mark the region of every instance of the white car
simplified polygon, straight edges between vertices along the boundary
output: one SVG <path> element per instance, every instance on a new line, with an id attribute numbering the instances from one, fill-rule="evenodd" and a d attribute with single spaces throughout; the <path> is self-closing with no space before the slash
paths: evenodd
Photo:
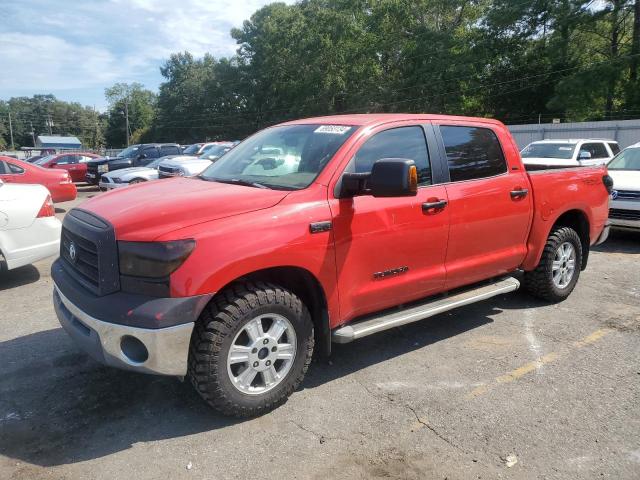
<path id="1" fill-rule="evenodd" d="M 132 167 L 113 171 L 102 175 L 99 184 L 100 190 L 107 190 L 124 187 L 129 185 L 159 179 L 158 167 L 161 161 L 168 157 L 162 157 L 152 161 L 145 166 L 139 167 Z"/>
<path id="2" fill-rule="evenodd" d="M 609 174 L 613 179 L 614 183 L 611 197 L 609 217 L 612 227 L 619 227 L 629 229 L 636 229 L 640 230 L 640 142 L 624 150 L 613 159 L 608 165 Z"/>
<path id="3" fill-rule="evenodd" d="M 176 176 L 186 177 L 198 175 L 212 163 L 212 161 L 207 159 L 203 159 L 199 157 L 187 156 L 171 156 L 169 157 L 165 157 L 158 167 L 159 177 L 163 178 L 178 177 Z"/>
<path id="4" fill-rule="evenodd" d="M 620 150 L 617 142 L 610 140 L 582 139 L 574 139 L 572 140 L 543 140 L 534 142 L 526 146 L 521 152 L 523 162 L 529 170 L 534 170 L 538 167 L 543 168 L 562 168 L 599 165 L 608 163 Z"/>
<path id="5" fill-rule="evenodd" d="M 17 184 L 8 184 L 0 182 L 0 254 L 2 258 L 0 262 L 0 269 L 14 269 L 57 254 L 59 250 L 61 231 L 61 223 L 55 216 L 55 211 L 49 191 L 43 186 L 39 185 Z"/>

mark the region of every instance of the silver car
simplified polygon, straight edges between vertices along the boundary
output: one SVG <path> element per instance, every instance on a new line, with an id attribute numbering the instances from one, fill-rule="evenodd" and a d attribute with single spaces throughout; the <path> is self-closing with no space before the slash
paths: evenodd
<path id="1" fill-rule="evenodd" d="M 187 177 L 198 175 L 212 163 L 234 147 L 233 143 L 217 143 L 204 150 L 202 155 L 198 157 L 188 156 L 174 156 L 164 157 L 158 168 L 160 178 L 167 178 L 180 176 Z"/>
<path id="2" fill-rule="evenodd" d="M 124 187 L 129 185 L 159 179 L 158 167 L 162 160 L 169 157 L 162 157 L 154 160 L 145 166 L 139 167 L 133 167 L 116 170 L 103 174 L 100 179 L 99 186 L 102 191 L 107 190 Z"/>

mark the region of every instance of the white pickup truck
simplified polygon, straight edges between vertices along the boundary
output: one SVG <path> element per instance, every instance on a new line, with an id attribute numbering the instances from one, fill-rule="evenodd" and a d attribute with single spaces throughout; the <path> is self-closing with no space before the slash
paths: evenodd
<path id="1" fill-rule="evenodd" d="M 617 142 L 610 140 L 582 139 L 571 139 L 567 140 L 542 140 L 531 143 L 521 151 L 521 156 L 527 170 L 603 165 L 609 162 L 621 150 Z"/>

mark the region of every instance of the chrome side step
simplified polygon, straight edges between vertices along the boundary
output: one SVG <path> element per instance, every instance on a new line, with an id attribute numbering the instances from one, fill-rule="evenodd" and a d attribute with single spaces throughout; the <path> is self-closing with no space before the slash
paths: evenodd
<path id="1" fill-rule="evenodd" d="M 505 293 L 517 290 L 521 283 L 513 277 L 508 277 L 475 288 L 452 294 L 444 298 L 433 299 L 400 311 L 395 311 L 359 321 L 335 329 L 332 333 L 332 342 L 343 344 L 382 331 L 424 319 L 466 305 L 481 301 Z"/>

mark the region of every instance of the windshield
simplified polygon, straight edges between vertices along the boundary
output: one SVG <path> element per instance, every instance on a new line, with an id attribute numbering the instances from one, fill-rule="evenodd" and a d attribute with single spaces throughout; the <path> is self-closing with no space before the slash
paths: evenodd
<path id="1" fill-rule="evenodd" d="M 211 157 L 221 157 L 225 153 L 231 149 L 231 146 L 227 145 L 214 145 L 209 147 L 203 151 L 199 158 L 204 159 L 211 159 Z"/>
<path id="2" fill-rule="evenodd" d="M 608 170 L 640 170 L 640 148 L 630 148 L 623 151 L 616 156 L 608 165 Z"/>
<path id="3" fill-rule="evenodd" d="M 139 148 L 139 146 L 130 146 L 122 151 L 116 156 L 118 157 L 125 158 L 129 158 L 135 155 Z"/>
<path id="4" fill-rule="evenodd" d="M 287 190 L 303 189 L 311 184 L 337 151 L 351 135 L 356 127 L 335 125 L 286 125 L 261 131 L 235 147 L 206 169 L 200 176 L 205 180 L 233 183 L 240 183 L 260 187 Z"/>
<path id="5" fill-rule="evenodd" d="M 572 159 L 577 144 L 557 143 L 533 143 L 524 148 L 521 153 L 522 158 L 544 158 L 567 159 Z"/>
<path id="6" fill-rule="evenodd" d="M 147 168 L 157 169 L 158 165 L 162 162 L 161 161 L 165 159 L 165 157 L 162 157 L 155 159 L 151 162 L 145 165 L 146 169 Z"/>
<path id="7" fill-rule="evenodd" d="M 182 153 L 187 155 L 194 154 L 198 153 L 198 152 L 202 145 L 200 144 L 194 144 L 185 148 Z"/>
<path id="8" fill-rule="evenodd" d="M 46 163 L 54 157 L 56 155 L 48 155 L 46 156 L 41 158 L 33 162 L 33 163 L 38 165 L 42 165 Z"/>

